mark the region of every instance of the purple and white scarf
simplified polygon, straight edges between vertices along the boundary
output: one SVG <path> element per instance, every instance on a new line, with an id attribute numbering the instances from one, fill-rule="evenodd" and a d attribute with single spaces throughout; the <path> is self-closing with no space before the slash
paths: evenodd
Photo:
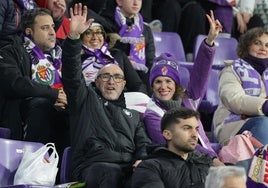
<path id="1" fill-rule="evenodd" d="M 17 3 L 18 7 L 19 6 L 22 13 L 23 14 L 28 10 L 33 9 L 37 7 L 35 1 L 33 0 L 16 0 L 13 2 Z"/>
<path id="2" fill-rule="evenodd" d="M 84 76 L 86 83 L 86 85 L 89 85 L 90 83 L 95 81 L 98 72 L 104 65 L 111 64 L 118 64 L 114 58 L 111 55 L 107 47 L 108 46 L 107 43 L 103 43 L 105 44 L 99 49 L 91 49 L 84 45 L 83 44 L 82 48 L 85 54 L 87 54 L 87 59 L 82 62 L 82 72 Z"/>
<path id="3" fill-rule="evenodd" d="M 115 12 L 115 20 L 117 24 L 121 29 L 120 28 L 119 34 L 121 37 L 120 42 L 130 44 L 130 50 L 129 54 L 130 60 L 131 61 L 145 65 L 146 61 L 145 56 L 145 39 L 143 35 L 144 26 L 143 19 L 140 13 L 134 16 L 134 23 L 130 26 L 127 25 L 126 21 L 126 17 L 122 14 L 121 10 L 117 5 Z"/>
<path id="4" fill-rule="evenodd" d="M 60 47 L 61 46 L 56 45 L 49 53 L 50 54 L 44 54 L 42 50 L 28 37 L 24 36 L 24 46 L 31 58 L 32 80 L 39 83 L 43 85 L 47 85 L 53 88 L 61 89 L 63 87 L 61 79 L 61 67 L 62 63 L 61 61 L 62 51 Z"/>
<path id="5" fill-rule="evenodd" d="M 268 92 L 268 68 L 264 69 L 264 70 L 261 76 L 256 69 L 255 69 L 248 63 L 242 59 L 239 59 L 234 61 L 232 67 L 235 72 L 240 79 L 242 83 L 242 86 L 246 94 L 252 96 L 256 96 L 256 97 L 260 96 L 261 92 L 261 81 L 263 82 L 265 87 L 266 93 L 267 96 Z M 226 118 L 225 118 L 224 122 L 227 123 L 235 121 L 238 121 L 242 119 L 241 115 L 237 115 L 237 114 L 232 113 Z"/>

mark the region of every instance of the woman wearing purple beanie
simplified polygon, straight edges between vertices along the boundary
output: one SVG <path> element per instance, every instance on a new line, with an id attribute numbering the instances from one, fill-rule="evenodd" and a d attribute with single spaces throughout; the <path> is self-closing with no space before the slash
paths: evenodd
<path id="1" fill-rule="evenodd" d="M 144 119 L 148 134 L 154 143 L 158 144 L 162 144 L 166 143 L 161 131 L 161 119 L 166 111 L 172 108 L 176 108 L 185 107 L 197 110 L 198 107 L 205 93 L 207 86 L 208 78 L 211 68 L 215 51 L 214 41 L 222 29 L 222 27 L 218 20 L 214 19 L 213 13 L 211 10 L 211 16 L 207 15 L 207 18 L 210 24 L 210 28 L 208 36 L 201 45 L 196 59 L 194 63 L 188 86 L 186 89 L 181 86 L 180 81 L 180 69 L 179 64 L 170 54 L 166 53 L 162 54 L 154 59 L 154 63 L 151 69 L 149 80 L 153 91 L 153 95 L 150 101 L 148 102 L 146 110 L 144 114 Z M 198 150 L 209 154 L 213 159 L 213 163 L 215 166 L 224 165 L 217 157 L 217 155 L 212 148 L 200 121 L 199 123 L 199 139 L 201 144 L 197 146 Z"/>

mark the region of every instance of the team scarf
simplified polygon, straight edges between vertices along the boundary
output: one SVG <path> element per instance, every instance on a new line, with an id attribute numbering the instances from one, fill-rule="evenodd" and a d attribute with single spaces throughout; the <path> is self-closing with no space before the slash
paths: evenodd
<path id="1" fill-rule="evenodd" d="M 115 12 L 115 20 L 117 24 L 120 28 L 119 34 L 121 37 L 120 42 L 130 44 L 130 48 L 129 55 L 131 61 L 145 65 L 145 40 L 143 35 L 144 25 L 143 19 L 141 15 L 139 13 L 133 17 L 133 23 L 128 25 L 127 22 L 127 18 L 122 14 L 121 10 L 117 5 Z"/>
<path id="2" fill-rule="evenodd" d="M 257 58 L 250 56 L 252 57 L 246 57 L 245 60 L 241 59 L 238 59 L 234 61 L 232 67 L 234 71 L 240 79 L 242 83 L 243 84 L 241 84 L 246 94 L 252 96 L 256 96 L 256 97 L 260 96 L 261 92 L 261 81 L 262 81 L 265 87 L 266 95 L 268 94 L 268 67 L 263 64 L 263 66 L 260 65 L 260 63 L 266 63 L 264 62 L 268 60 L 267 59 L 263 59 Z M 227 123 L 235 121 L 239 121 L 239 120 L 247 118 L 247 116 L 243 115 L 239 115 L 232 113 L 226 118 L 225 118 L 224 122 Z M 248 62 L 244 61 L 248 59 Z M 258 61 L 257 63 L 255 62 Z"/>
<path id="3" fill-rule="evenodd" d="M 24 48 L 26 49 L 30 56 L 31 60 L 32 80 L 43 85 L 46 85 L 51 87 L 52 88 L 62 89 L 63 85 L 62 86 L 61 75 L 61 68 L 62 64 L 61 60 L 62 52 L 61 47 L 57 45 L 51 50 L 50 50 L 48 54 L 44 54 L 42 50 L 28 37 L 24 35 Z"/>
<path id="4" fill-rule="evenodd" d="M 261 92 L 261 80 L 263 81 L 267 95 L 268 93 L 268 68 L 265 68 L 262 73 L 259 73 L 255 68 L 254 70 L 253 66 L 244 60 L 243 59 L 239 59 L 234 61 L 233 66 L 232 64 L 233 69 L 239 77 L 242 83 L 242 86 L 244 90 L 247 95 L 256 96 L 260 96 Z"/>
<path id="5" fill-rule="evenodd" d="M 22 15 L 23 14 L 28 10 L 36 8 L 36 4 L 35 4 L 34 0 L 15 0 L 15 4 L 16 2 L 17 4 L 20 8 L 20 10 L 22 11 Z"/>
<path id="6" fill-rule="evenodd" d="M 107 47 L 108 45 L 107 43 L 103 43 L 105 44 L 99 49 L 91 49 L 84 45 L 82 45 L 83 52 L 87 55 L 87 57 L 82 63 L 82 70 L 86 83 L 86 85 L 88 85 L 95 80 L 98 72 L 102 67 L 108 64 L 118 64 L 114 58 L 112 56 L 109 51 Z"/>

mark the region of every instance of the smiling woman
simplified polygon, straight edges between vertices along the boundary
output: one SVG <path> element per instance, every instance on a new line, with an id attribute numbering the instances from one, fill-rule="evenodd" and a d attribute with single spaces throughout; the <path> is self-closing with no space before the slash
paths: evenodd
<path id="1" fill-rule="evenodd" d="M 248 130 L 252 132 L 254 137 L 263 144 L 268 144 L 268 138 L 265 133 L 268 131 L 268 103 L 267 99 L 268 91 L 268 81 L 267 77 L 268 71 L 268 30 L 263 28 L 256 28 L 249 30 L 240 37 L 237 50 L 239 58 L 228 64 L 221 72 L 219 80 L 219 95 L 221 101 L 214 115 L 215 135 L 220 143 L 225 144 L 230 138 L 230 137 Z"/>

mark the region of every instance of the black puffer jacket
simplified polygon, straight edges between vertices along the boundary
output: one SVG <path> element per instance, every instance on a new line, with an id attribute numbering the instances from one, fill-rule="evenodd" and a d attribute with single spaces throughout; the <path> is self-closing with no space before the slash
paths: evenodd
<path id="1" fill-rule="evenodd" d="M 124 97 L 123 93 L 117 101 L 108 101 L 103 98 L 100 93 L 91 86 L 87 87 L 82 74 L 81 59 L 80 50 L 81 52 L 81 40 L 72 40 L 68 38 L 64 41 L 63 48 L 63 54 L 62 58 L 63 62 L 62 71 L 63 84 L 67 95 L 70 113 L 71 115 L 70 120 L 72 156 L 72 171 L 74 180 L 81 180 L 79 178 L 84 168 L 97 161 L 100 162 L 108 162 L 131 166 L 135 160 L 143 158 L 146 154 L 146 146 L 151 142 L 146 133 L 144 125 L 140 119 L 140 115 L 137 111 L 126 109 Z"/>
<path id="2" fill-rule="evenodd" d="M 192 187 L 200 188 L 204 187 L 205 179 L 208 173 L 208 168 L 212 165 L 212 161 L 209 155 L 201 153 L 198 151 L 190 152 L 187 160 L 185 160 L 176 154 L 170 151 L 165 147 L 155 147 L 152 152 L 148 159 L 142 161 L 139 165 L 135 170 L 133 174 L 132 184 L 132 188 L 194 188 Z"/>

